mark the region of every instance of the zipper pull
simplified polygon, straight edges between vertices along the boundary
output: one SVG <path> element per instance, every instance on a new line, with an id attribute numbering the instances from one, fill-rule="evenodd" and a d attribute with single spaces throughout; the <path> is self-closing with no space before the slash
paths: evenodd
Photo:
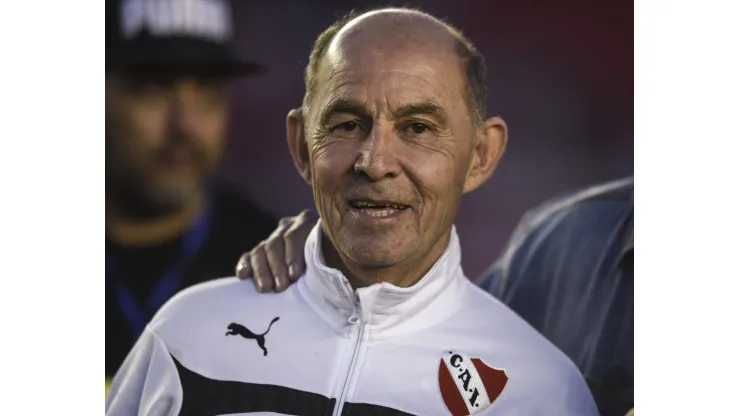
<path id="1" fill-rule="evenodd" d="M 357 294 L 353 290 L 349 282 L 345 280 L 344 282 L 348 297 L 349 297 L 351 302 L 354 306 L 351 316 L 348 318 L 348 322 L 353 325 L 358 323 L 360 319 L 361 314 L 360 312 L 361 308 L 359 298 Z"/>
<path id="2" fill-rule="evenodd" d="M 353 310 L 352 315 L 349 317 L 348 322 L 353 325 L 357 324 L 361 320 L 362 316 L 362 308 L 359 299 L 356 298 Z"/>
<path id="3" fill-rule="evenodd" d="M 353 311 L 352 315 L 349 317 L 348 322 L 351 324 L 356 324 L 359 322 L 360 318 L 360 312 L 359 308 L 355 308 Z"/>

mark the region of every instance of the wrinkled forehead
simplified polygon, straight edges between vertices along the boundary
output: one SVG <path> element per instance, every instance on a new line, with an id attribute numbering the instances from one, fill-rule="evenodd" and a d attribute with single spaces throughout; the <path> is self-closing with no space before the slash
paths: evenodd
<path id="1" fill-rule="evenodd" d="M 319 71 L 317 94 L 315 104 L 320 108 L 335 100 L 351 100 L 365 103 L 369 110 L 379 112 L 413 102 L 432 101 L 450 112 L 454 112 L 458 106 L 464 106 L 465 88 L 463 73 L 460 59 L 451 47 L 433 47 L 427 42 L 420 42 L 415 45 L 405 42 L 393 44 L 392 40 L 369 42 L 354 42 L 350 39 L 343 38 L 343 40 L 333 42 L 327 51 Z"/>

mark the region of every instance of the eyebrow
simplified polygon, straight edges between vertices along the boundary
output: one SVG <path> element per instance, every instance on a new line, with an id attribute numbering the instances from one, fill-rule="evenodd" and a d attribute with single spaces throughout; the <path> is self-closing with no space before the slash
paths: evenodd
<path id="1" fill-rule="evenodd" d="M 426 115 L 433 118 L 438 122 L 442 124 L 446 124 L 447 118 L 446 113 L 442 107 L 433 101 L 423 101 L 423 102 L 408 104 L 400 107 L 391 111 L 392 116 L 395 118 L 405 118 L 417 115 Z"/>
<path id="2" fill-rule="evenodd" d="M 424 101 L 422 102 L 407 104 L 390 111 L 393 118 L 406 118 L 417 115 L 426 115 L 434 119 L 441 124 L 446 124 L 447 118 L 446 113 L 442 106 L 432 101 Z M 351 114 L 365 120 L 373 119 L 363 103 L 357 100 L 347 99 L 340 99 L 331 103 L 324 111 L 320 119 L 321 125 L 326 125 L 333 115 L 340 114 Z"/>
<path id="3" fill-rule="evenodd" d="M 331 118 L 333 116 L 337 114 L 351 114 L 356 116 L 365 120 L 373 118 L 366 109 L 364 104 L 357 100 L 340 99 L 331 103 L 323 112 L 320 119 L 321 125 L 326 125 Z"/>

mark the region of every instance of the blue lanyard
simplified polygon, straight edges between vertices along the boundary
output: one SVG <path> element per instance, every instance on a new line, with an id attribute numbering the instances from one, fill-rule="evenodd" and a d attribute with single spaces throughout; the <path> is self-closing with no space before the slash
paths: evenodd
<path id="1" fill-rule="evenodd" d="M 113 285 L 113 289 L 116 300 L 124 316 L 130 324 L 134 340 L 138 338 L 148 322 L 156 312 L 179 288 L 189 265 L 191 261 L 202 245 L 208 232 L 211 218 L 210 211 L 206 209 L 196 223 L 194 223 L 183 238 L 178 256 L 153 287 L 144 305 L 140 305 L 129 290 L 116 275 L 113 255 L 106 249 L 106 282 Z"/>

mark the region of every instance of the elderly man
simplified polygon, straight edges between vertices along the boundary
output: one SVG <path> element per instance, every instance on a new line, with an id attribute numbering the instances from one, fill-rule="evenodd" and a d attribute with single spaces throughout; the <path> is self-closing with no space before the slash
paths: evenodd
<path id="1" fill-rule="evenodd" d="M 253 245 L 268 236 L 277 221 L 229 186 L 213 178 L 223 150 L 228 121 L 229 85 L 239 77 L 254 75 L 261 69 L 258 64 L 240 59 L 234 54 L 229 3 L 224 0 L 116 0 L 108 3 L 106 10 L 106 192 L 106 377 L 112 377 L 154 313 L 173 295 L 183 288 L 230 273 L 234 256 L 240 255 L 245 244 Z"/>
<path id="2" fill-rule="evenodd" d="M 116 376 L 107 403 L 107 414 L 230 414 L 254 412 L 312 415 L 341 414 L 502 415 L 596 415 L 595 404 L 581 375 L 571 361 L 510 310 L 471 284 L 460 269 L 460 246 L 452 224 L 463 193 L 476 189 L 491 175 L 505 147 L 506 126 L 499 118 L 484 119 L 484 60 L 458 31 L 428 15 L 408 9 L 385 9 L 341 20 L 318 37 L 306 73 L 306 93 L 302 110 L 290 111 L 287 122 L 289 148 L 300 173 L 312 186 L 320 220 L 305 243 L 306 277 L 281 293 L 264 295 L 234 278 L 207 283 L 180 293 L 156 315 Z"/>

